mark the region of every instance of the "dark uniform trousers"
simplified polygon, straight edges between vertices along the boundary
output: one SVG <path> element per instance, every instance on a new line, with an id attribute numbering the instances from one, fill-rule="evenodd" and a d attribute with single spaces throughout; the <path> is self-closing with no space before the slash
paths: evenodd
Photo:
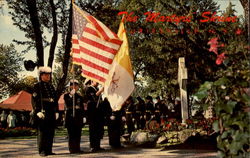
<path id="1" fill-rule="evenodd" d="M 149 121 L 150 120 L 152 115 L 154 112 L 154 107 L 153 103 L 149 102 L 148 102 L 144 105 L 146 105 L 146 114 L 145 112 L 146 117 L 146 121 Z"/>
<path id="2" fill-rule="evenodd" d="M 141 112 L 140 111 L 136 111 L 134 115 L 136 127 L 137 127 L 137 131 L 139 129 L 141 129 L 141 121 L 140 123 Z"/>
<path id="3" fill-rule="evenodd" d="M 160 124 L 161 122 L 161 112 L 158 110 L 156 110 L 155 113 L 155 120 L 158 121 L 156 122 Z"/>
<path id="4" fill-rule="evenodd" d="M 130 134 L 131 136 L 131 134 L 135 129 L 134 125 L 132 112 L 126 112 L 126 122 L 128 134 Z"/>
<path id="5" fill-rule="evenodd" d="M 113 112 L 112 114 L 115 118 L 114 120 L 110 120 L 108 124 L 108 128 L 109 142 L 110 146 L 114 148 L 118 148 L 121 147 L 120 137 L 122 132 L 122 112 L 120 111 L 115 111 L 117 112 Z"/>
<path id="6" fill-rule="evenodd" d="M 93 122 L 89 123 L 89 135 L 90 143 L 90 147 L 96 149 L 100 149 L 100 142 L 103 137 L 104 129 L 104 128 L 103 124 L 99 121 L 99 122 L 97 121 L 95 122 Z"/>
<path id="7" fill-rule="evenodd" d="M 44 153 L 48 154 L 52 153 L 53 137 L 54 139 L 55 129 L 55 124 L 51 123 L 51 121 L 55 123 L 55 121 L 49 120 L 48 121 L 45 117 L 45 120 L 40 120 L 40 122 L 38 126 L 38 134 L 37 138 L 38 148 L 39 153 Z"/>
<path id="8" fill-rule="evenodd" d="M 134 114 L 136 124 L 137 126 L 137 130 L 140 129 L 144 129 L 145 127 L 146 120 L 144 118 L 145 109 L 145 105 L 144 101 L 142 102 L 140 102 L 135 105 L 135 116 Z"/>
<path id="9" fill-rule="evenodd" d="M 65 127 L 67 128 L 68 136 L 68 145 L 70 153 L 75 153 L 80 152 L 80 148 L 81 136 L 82 127 L 84 126 L 83 122 L 83 118 L 85 115 L 83 103 L 83 97 L 78 94 L 77 93 L 73 96 L 70 96 L 68 92 L 67 94 L 64 95 L 65 107 L 66 112 L 65 119 Z M 73 98 L 74 96 L 75 101 L 75 116 L 73 113 Z"/>
<path id="10" fill-rule="evenodd" d="M 58 105 L 56 93 L 51 83 L 44 82 L 40 82 L 36 84 L 35 84 L 33 93 L 32 98 L 32 106 L 34 111 L 34 115 L 36 116 L 38 112 L 43 112 L 45 116 L 45 118 L 43 119 L 39 119 L 38 117 L 37 124 L 38 133 L 37 140 L 39 154 L 47 154 L 47 155 L 52 153 L 52 149 L 53 141 L 56 125 L 56 121 L 55 114 L 58 110 Z"/>
<path id="11" fill-rule="evenodd" d="M 100 146 L 100 142 L 103 137 L 104 131 L 104 117 L 102 112 L 100 108 L 102 106 L 95 107 L 97 106 L 96 103 L 90 103 L 89 107 L 88 105 L 89 116 L 88 114 L 89 124 L 89 134 L 90 146 L 91 148 L 99 150 L 101 148 Z"/>
<path id="12" fill-rule="evenodd" d="M 82 127 L 81 126 L 77 126 L 71 125 L 73 126 L 69 126 L 67 129 L 68 135 L 68 145 L 70 153 L 73 153 L 80 152 L 80 148 L 81 136 Z"/>
<path id="13" fill-rule="evenodd" d="M 100 142 L 103 137 L 104 131 L 104 115 L 101 109 L 101 103 L 98 103 L 98 98 L 100 99 L 97 95 L 96 97 L 97 88 L 91 86 L 86 89 L 86 90 L 87 108 L 88 108 L 87 112 L 89 127 L 89 134 L 90 146 L 91 148 L 99 150 L 100 148 Z"/>
<path id="14" fill-rule="evenodd" d="M 162 107 L 163 105 L 159 102 L 158 101 L 155 105 L 155 118 L 158 124 L 159 123 L 160 125 L 161 122 L 161 118 L 162 114 L 163 110 L 162 112 Z"/>
<path id="15" fill-rule="evenodd" d="M 96 149 L 100 149 L 100 142 L 103 137 L 104 131 L 104 118 L 102 113 L 100 109 L 98 108 L 96 108 L 96 103 L 94 102 L 89 104 L 88 105 L 88 113 L 89 129 L 89 133 L 90 147 Z"/>
<path id="16" fill-rule="evenodd" d="M 131 134 L 135 129 L 133 117 L 134 117 L 135 109 L 135 105 L 132 103 L 131 103 L 124 105 L 125 108 L 124 109 L 126 117 L 126 122 L 128 134 L 131 135 Z"/>
<path id="17" fill-rule="evenodd" d="M 155 104 L 155 118 L 158 124 L 159 123 L 160 124 L 162 120 L 164 120 L 167 114 L 168 109 L 167 108 L 167 107 L 164 103 L 158 102 Z"/>

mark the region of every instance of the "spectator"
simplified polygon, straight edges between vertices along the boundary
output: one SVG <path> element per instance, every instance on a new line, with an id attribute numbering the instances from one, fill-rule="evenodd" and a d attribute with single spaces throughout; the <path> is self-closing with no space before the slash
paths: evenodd
<path id="1" fill-rule="evenodd" d="M 12 112 L 14 111 L 10 111 L 10 113 L 7 118 L 8 127 L 11 128 L 15 128 L 16 126 L 17 120 L 16 115 Z"/>
<path id="2" fill-rule="evenodd" d="M 0 127 L 5 128 L 7 127 L 7 115 L 5 111 L 4 112 L 4 109 L 0 115 L 0 122 L 1 120 L 0 124 L 1 122 Z"/>

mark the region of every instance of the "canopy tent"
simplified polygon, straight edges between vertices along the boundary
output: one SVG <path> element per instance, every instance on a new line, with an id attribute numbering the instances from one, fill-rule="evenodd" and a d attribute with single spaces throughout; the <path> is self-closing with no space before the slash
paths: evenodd
<path id="1" fill-rule="evenodd" d="M 0 103 L 0 109 L 5 109 L 21 111 L 30 111 L 32 110 L 31 99 L 31 94 L 25 91 L 20 91 L 19 93 L 13 96 L 12 96 L 5 100 Z M 59 102 L 59 109 L 60 111 L 64 110 L 64 102 L 63 95 L 61 95 L 58 102 Z"/>

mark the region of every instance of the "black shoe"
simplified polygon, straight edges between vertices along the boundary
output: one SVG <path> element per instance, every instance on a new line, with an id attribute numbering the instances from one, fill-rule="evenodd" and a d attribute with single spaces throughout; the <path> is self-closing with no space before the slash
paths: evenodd
<path id="1" fill-rule="evenodd" d="M 121 145 L 122 146 L 117 147 L 120 149 L 126 148 L 125 147 Z"/>
<path id="2" fill-rule="evenodd" d="M 121 145 L 119 146 L 112 146 L 112 149 L 121 149 L 125 147 Z"/>
<path id="3" fill-rule="evenodd" d="M 96 148 L 91 148 L 90 151 L 91 152 L 93 153 L 98 151 L 98 149 Z"/>
<path id="4" fill-rule="evenodd" d="M 47 155 L 56 155 L 56 153 L 50 152 L 52 153 L 48 153 Z"/>
<path id="5" fill-rule="evenodd" d="M 42 157 L 45 157 L 49 155 L 45 153 L 44 153 L 42 153 L 38 154 Z"/>
<path id="6" fill-rule="evenodd" d="M 99 149 L 98 147 L 98 151 L 105 151 L 105 149 L 100 147 Z"/>
<path id="7" fill-rule="evenodd" d="M 80 150 L 78 151 L 70 151 L 70 154 L 77 154 L 84 153 L 84 151 Z"/>

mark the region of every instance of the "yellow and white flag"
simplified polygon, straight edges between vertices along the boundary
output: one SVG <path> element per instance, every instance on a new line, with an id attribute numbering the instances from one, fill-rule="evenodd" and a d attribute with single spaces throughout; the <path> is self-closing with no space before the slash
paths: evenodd
<path id="1" fill-rule="evenodd" d="M 110 103 L 112 110 L 115 111 L 120 110 L 123 104 L 131 94 L 135 88 L 134 83 L 132 67 L 129 54 L 129 48 L 126 33 L 123 22 L 121 21 L 118 32 L 118 36 L 123 42 L 119 50 L 114 59 L 112 64 L 112 68 L 110 69 L 109 76 L 105 83 L 104 88 L 104 94 L 108 99 Z"/>

